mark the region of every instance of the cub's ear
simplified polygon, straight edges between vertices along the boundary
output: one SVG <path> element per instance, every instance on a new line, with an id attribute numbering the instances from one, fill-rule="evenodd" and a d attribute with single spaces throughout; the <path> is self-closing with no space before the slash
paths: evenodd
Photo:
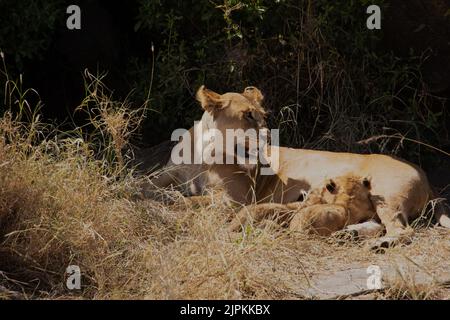
<path id="1" fill-rule="evenodd" d="M 363 178 L 362 182 L 364 187 L 368 189 L 369 190 L 371 190 L 371 178 L 372 180 L 371 176 L 367 176 Z"/>
<path id="2" fill-rule="evenodd" d="M 331 179 L 327 182 L 326 186 L 326 190 L 331 193 L 334 193 L 336 190 L 336 183 Z"/>
<path id="3" fill-rule="evenodd" d="M 253 86 L 250 86 L 245 88 L 243 93 L 241 94 L 243 95 L 252 102 L 259 104 L 261 104 L 264 98 L 264 97 L 259 89 Z"/>
<path id="4" fill-rule="evenodd" d="M 198 89 L 196 96 L 196 98 L 200 103 L 201 105 L 204 110 L 209 112 L 212 113 L 215 111 L 224 107 L 224 105 L 220 94 L 214 92 L 208 89 L 203 85 Z"/>

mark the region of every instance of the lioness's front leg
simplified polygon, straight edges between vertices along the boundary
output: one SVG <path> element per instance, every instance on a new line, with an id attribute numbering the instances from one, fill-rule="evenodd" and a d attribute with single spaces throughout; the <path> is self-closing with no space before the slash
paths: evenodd
<path id="1" fill-rule="evenodd" d="M 166 188 L 172 184 L 174 184 L 179 183 L 179 182 L 174 174 L 169 171 L 165 171 L 160 174 L 156 177 L 152 179 L 151 180 L 152 185 L 156 187 L 157 188 Z"/>
<path id="2" fill-rule="evenodd" d="M 182 197 L 177 200 L 172 206 L 174 208 L 185 210 L 189 208 L 196 207 L 206 207 L 212 204 L 213 204 L 213 200 L 211 196 L 204 195 L 202 196 L 198 196 Z"/>
<path id="3" fill-rule="evenodd" d="M 344 236 L 355 239 L 363 239 L 375 237 L 380 235 L 385 229 L 384 225 L 374 220 L 371 220 L 360 223 L 348 225 L 342 230 L 335 233 L 334 236 L 340 237 Z"/>
<path id="4" fill-rule="evenodd" d="M 244 207 L 240 210 L 236 216 L 231 222 L 228 228 L 231 232 L 240 231 L 242 227 L 249 222 L 255 223 L 256 224 L 262 221 L 262 220 L 269 219 L 273 220 L 279 224 L 283 225 L 287 223 L 294 212 L 293 208 L 301 205 L 299 204 L 290 204 L 289 208 L 286 204 L 270 203 L 261 203 L 263 204 L 249 205 Z"/>

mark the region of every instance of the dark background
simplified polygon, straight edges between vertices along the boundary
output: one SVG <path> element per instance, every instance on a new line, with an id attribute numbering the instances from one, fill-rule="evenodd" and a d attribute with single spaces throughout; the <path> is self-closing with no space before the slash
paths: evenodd
<path id="1" fill-rule="evenodd" d="M 105 81 L 115 100 L 128 99 L 133 107 L 141 107 L 151 86 L 149 112 L 134 144 L 152 146 L 169 138 L 173 129 L 190 126 L 202 113 L 195 99 L 195 92 L 201 83 L 218 92 L 241 91 L 246 85 L 255 85 L 265 93 L 265 107 L 271 111 L 269 125 L 281 128 L 283 145 L 332 150 L 397 154 L 426 168 L 436 185 L 443 186 L 450 177 L 448 156 L 417 143 L 395 139 L 378 139 L 365 145 L 356 142 L 378 135 L 400 135 L 449 151 L 450 45 L 450 0 L 317 1 L 297 0 L 274 1 L 262 0 L 208 0 L 190 1 L 170 0 L 90 1 L 41 0 L 33 1 L 0 0 L 0 47 L 4 53 L 9 76 L 17 80 L 22 73 L 24 86 L 36 89 L 44 105 L 41 111 L 45 118 L 69 127 L 84 124 L 84 114 L 73 112 L 85 96 L 83 72 L 87 67 L 94 74 L 108 72 Z M 382 30 L 366 29 L 366 7 L 371 4 L 379 4 L 382 9 Z M 66 7 L 75 3 L 81 7 L 81 30 L 67 30 L 66 25 Z M 2 97 L 5 78 L 2 73 L 0 91 Z"/>

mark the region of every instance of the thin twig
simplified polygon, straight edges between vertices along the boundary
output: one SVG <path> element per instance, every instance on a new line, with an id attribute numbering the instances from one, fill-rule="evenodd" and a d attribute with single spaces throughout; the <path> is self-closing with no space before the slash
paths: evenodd
<path id="1" fill-rule="evenodd" d="M 401 135 L 397 134 L 393 135 L 380 135 L 368 138 L 368 139 L 358 141 L 357 144 L 368 144 L 372 142 L 380 139 L 389 138 L 396 138 L 402 140 L 413 142 L 427 147 L 434 150 L 442 153 L 450 157 L 450 153 L 426 143 L 413 139 L 405 137 Z"/>

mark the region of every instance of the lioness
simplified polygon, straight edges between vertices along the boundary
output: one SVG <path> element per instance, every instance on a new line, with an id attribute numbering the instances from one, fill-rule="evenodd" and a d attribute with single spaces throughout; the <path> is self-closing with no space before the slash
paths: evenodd
<path id="1" fill-rule="evenodd" d="M 327 179 L 322 186 L 309 192 L 305 201 L 282 204 L 278 204 L 268 203 L 256 205 L 250 205 L 243 208 L 240 211 L 230 224 L 229 231 L 238 231 L 247 221 L 249 217 L 255 225 L 265 219 L 270 219 L 275 221 L 282 226 L 288 227 L 292 231 L 307 231 L 321 235 L 327 236 L 334 232 L 342 229 L 346 226 L 364 221 L 368 221 L 372 219 L 376 219 L 376 213 L 370 198 L 370 177 L 363 178 L 351 175 L 331 179 Z"/>
<path id="2" fill-rule="evenodd" d="M 426 205 L 434 196 L 425 173 L 416 165 L 392 156 L 376 154 L 367 155 L 350 153 L 321 151 L 271 146 L 270 152 L 280 155 L 277 165 L 269 164 L 275 174 L 264 176 L 260 175 L 260 167 L 256 165 L 245 166 L 238 164 L 185 165 L 189 170 L 176 170 L 179 182 L 186 183 L 201 174 L 202 178 L 193 183 L 197 192 L 209 184 L 220 183 L 230 199 L 243 205 L 268 202 L 283 203 L 297 202 L 300 192 L 318 188 L 329 177 L 337 177 L 352 174 L 359 176 L 371 176 L 371 201 L 378 216 L 386 230 L 386 235 L 378 240 L 373 247 L 386 246 L 402 239 L 406 233 L 408 221 L 417 217 Z M 259 130 L 265 127 L 265 111 L 261 105 L 263 97 L 259 90 L 254 87 L 246 88 L 243 93 L 228 93 L 220 95 L 202 86 L 197 93 L 197 98 L 205 112 L 200 125 L 205 128 L 214 128 L 224 133 L 227 128 L 238 129 L 252 128 Z M 435 208 L 435 216 L 442 225 L 450 228 L 450 218 L 442 205 Z M 164 187 L 178 182 L 170 176 L 166 175 L 153 181 L 156 185 Z M 363 232 L 367 226 L 366 222 L 346 227 L 354 232 Z"/>
<path id="3" fill-rule="evenodd" d="M 227 93 L 220 95 L 202 86 L 197 92 L 196 97 L 205 111 L 200 121 L 182 136 L 178 144 L 182 144 L 184 139 L 189 139 L 191 147 L 188 164 L 176 164 L 170 159 L 160 174 L 151 180 L 152 184 L 159 188 L 163 188 L 171 185 L 179 187 L 184 194 L 190 196 L 199 195 L 209 186 L 223 183 L 222 173 L 227 172 L 227 179 L 238 180 L 242 176 L 247 176 L 248 170 L 255 168 L 247 165 L 219 165 L 218 170 L 210 170 L 211 166 L 204 163 L 194 164 L 194 160 L 200 153 L 198 146 L 201 146 L 201 150 L 205 150 L 212 142 L 209 138 L 204 139 L 205 133 L 209 130 L 215 129 L 225 134 L 226 129 L 240 129 L 244 130 L 266 128 L 265 120 L 266 112 L 261 105 L 263 96 L 260 90 L 252 86 L 246 87 L 242 93 Z M 230 190 L 225 193 L 229 196 L 230 200 L 245 205 L 248 201 L 247 196 L 248 192 L 237 194 Z M 194 134 L 200 131 L 200 135 Z M 226 139 L 222 143 L 226 145 Z"/>

